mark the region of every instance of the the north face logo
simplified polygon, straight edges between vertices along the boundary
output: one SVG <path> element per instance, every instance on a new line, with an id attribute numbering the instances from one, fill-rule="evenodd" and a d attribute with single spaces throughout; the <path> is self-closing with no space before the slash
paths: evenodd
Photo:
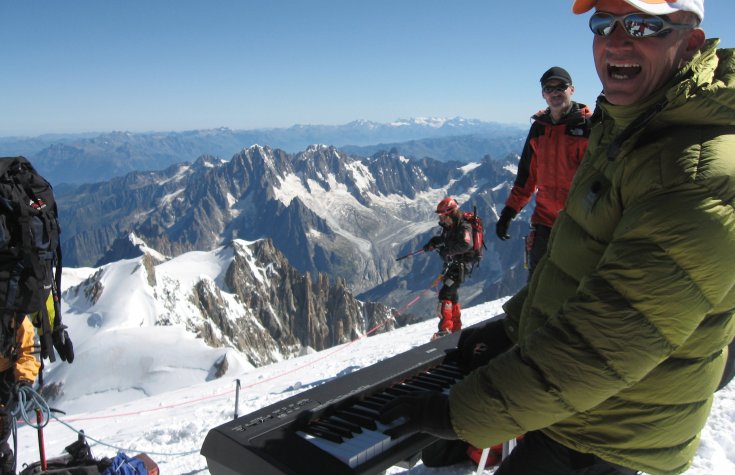
<path id="1" fill-rule="evenodd" d="M 30 200 L 29 205 L 33 208 L 37 210 L 43 209 L 46 207 L 46 203 L 41 199 L 40 198 L 35 200 Z"/>
<path id="2" fill-rule="evenodd" d="M 574 128 L 568 130 L 569 135 L 576 136 L 584 136 L 585 134 L 585 130 L 581 128 Z"/>

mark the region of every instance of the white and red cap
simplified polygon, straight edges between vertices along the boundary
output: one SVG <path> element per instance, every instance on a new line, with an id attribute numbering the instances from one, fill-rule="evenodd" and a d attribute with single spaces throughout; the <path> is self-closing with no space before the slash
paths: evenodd
<path id="1" fill-rule="evenodd" d="M 704 19 L 704 0 L 622 0 L 645 13 L 656 15 L 665 15 L 680 11 L 686 11 L 694 13 L 699 17 L 700 21 Z M 572 11 L 576 14 L 586 13 L 596 5 L 597 0 L 574 0 Z"/>

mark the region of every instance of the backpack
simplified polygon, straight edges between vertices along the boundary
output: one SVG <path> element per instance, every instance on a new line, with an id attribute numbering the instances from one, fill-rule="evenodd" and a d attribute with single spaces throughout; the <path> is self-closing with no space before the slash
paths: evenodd
<path id="1" fill-rule="evenodd" d="M 65 453 L 59 456 L 45 460 L 45 470 L 44 465 L 41 461 L 25 464 L 19 475 L 100 475 L 101 469 L 110 465 L 109 461 L 98 461 L 92 456 L 91 449 L 82 430 L 78 435 L 77 440 L 65 448 Z"/>
<path id="2" fill-rule="evenodd" d="M 73 358 L 73 348 L 65 327 L 61 322 L 60 303 L 61 264 L 60 231 L 57 206 L 51 185 L 38 173 L 27 159 L 20 157 L 0 157 L 0 356 L 11 358 L 17 357 L 19 350 L 15 335 L 15 331 L 27 314 L 37 329 L 41 345 L 41 362 L 45 358 L 55 362 L 54 346 L 62 360 L 71 362 Z"/>
<path id="3" fill-rule="evenodd" d="M 64 448 L 66 453 L 60 456 L 46 460 L 46 469 L 44 470 L 40 461 L 25 465 L 19 475 L 157 475 L 159 472 L 157 464 L 143 452 L 131 458 L 122 452 L 118 452 L 117 456 L 111 459 L 104 457 L 98 460 L 92 456 L 91 449 L 82 430 L 79 434 L 77 441 Z"/>
<path id="4" fill-rule="evenodd" d="M 476 206 L 472 212 L 463 212 L 463 219 L 471 225 L 473 238 L 473 242 L 474 262 L 479 262 L 483 255 L 483 252 L 486 247 L 484 240 L 484 229 L 482 219 L 477 215 Z"/>

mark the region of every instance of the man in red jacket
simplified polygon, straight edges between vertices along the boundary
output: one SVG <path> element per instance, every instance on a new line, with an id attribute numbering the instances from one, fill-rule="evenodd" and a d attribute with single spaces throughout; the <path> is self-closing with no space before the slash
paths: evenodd
<path id="1" fill-rule="evenodd" d="M 571 101 L 574 90 L 571 77 L 567 71 L 560 67 L 552 67 L 541 76 L 542 96 L 549 107 L 534 114 L 532 124 L 519 162 L 517 175 L 509 196 L 496 224 L 496 233 L 501 240 L 509 239 L 508 229 L 512 220 L 536 193 L 536 206 L 531 219 L 532 230 L 527 239 L 527 248 L 529 255 L 529 280 L 536 265 L 545 252 L 551 228 L 559 212 L 564 206 L 573 176 L 586 150 L 589 133 L 591 112 L 586 105 Z"/>

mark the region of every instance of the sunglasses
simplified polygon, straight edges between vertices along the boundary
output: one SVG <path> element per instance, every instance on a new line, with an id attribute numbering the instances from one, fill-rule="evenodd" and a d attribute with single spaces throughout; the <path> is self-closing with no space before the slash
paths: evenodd
<path id="1" fill-rule="evenodd" d="M 569 87 L 569 84 L 560 84 L 556 85 L 545 85 L 542 89 L 544 93 L 549 94 L 556 92 L 562 92 L 566 91 Z"/>
<path id="2" fill-rule="evenodd" d="M 619 16 L 604 12 L 596 12 L 590 17 L 589 24 L 590 29 L 595 35 L 602 36 L 607 36 L 611 35 L 617 23 L 621 24 L 628 35 L 637 38 L 642 38 L 659 36 L 663 36 L 676 29 L 692 29 L 698 25 L 673 23 L 661 16 L 635 13 Z"/>

